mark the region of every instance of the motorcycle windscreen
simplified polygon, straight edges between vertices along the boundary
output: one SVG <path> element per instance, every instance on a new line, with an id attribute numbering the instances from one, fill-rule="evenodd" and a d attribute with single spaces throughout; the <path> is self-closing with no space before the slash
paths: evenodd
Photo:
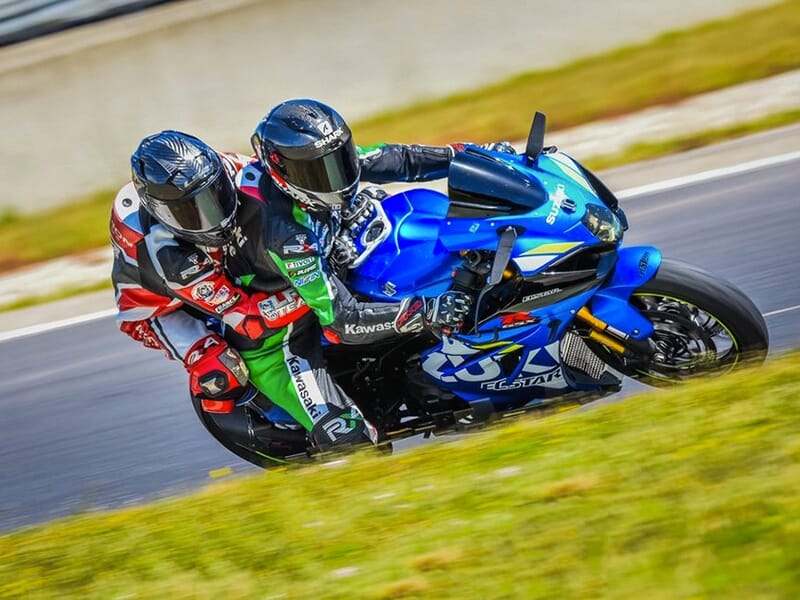
<path id="1" fill-rule="evenodd" d="M 469 148 L 465 151 L 457 153 L 451 162 L 448 177 L 448 195 L 453 206 L 462 209 L 493 212 L 499 214 L 517 214 L 531 212 L 547 202 L 547 193 L 537 181 L 518 169 L 512 164 L 475 148 Z"/>

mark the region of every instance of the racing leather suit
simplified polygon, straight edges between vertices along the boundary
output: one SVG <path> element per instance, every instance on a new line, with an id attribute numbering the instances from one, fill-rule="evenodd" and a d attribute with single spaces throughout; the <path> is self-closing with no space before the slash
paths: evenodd
<path id="1" fill-rule="evenodd" d="M 353 440 L 353 434 L 374 436 L 374 432 L 364 428 L 359 411 L 326 372 L 320 340 L 321 326 L 328 330 L 327 338 L 344 343 L 366 343 L 397 334 L 391 325 L 398 314 L 398 303 L 357 303 L 338 278 L 331 273 L 327 260 L 337 233 L 337 222 L 302 211 L 266 177 L 259 163 L 241 155 L 221 154 L 227 169 L 235 175 L 240 204 L 232 240 L 222 249 L 202 248 L 175 238 L 142 209 L 132 184 L 124 187 L 115 199 L 110 228 L 115 255 L 112 276 L 119 310 L 118 323 L 122 331 L 148 347 L 163 349 L 169 358 L 182 359 L 195 342 L 208 334 L 207 317 L 221 320 L 225 339 L 243 356 L 255 386 L 312 434 L 321 445 Z M 420 181 L 445 177 L 454 150 L 449 147 L 382 145 L 361 150 L 362 180 L 378 183 L 393 181 Z"/>

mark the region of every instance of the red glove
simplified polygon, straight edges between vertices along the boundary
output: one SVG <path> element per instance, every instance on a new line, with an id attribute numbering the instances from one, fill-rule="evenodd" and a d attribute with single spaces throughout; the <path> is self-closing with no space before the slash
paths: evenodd
<path id="1" fill-rule="evenodd" d="M 225 340 L 216 334 L 212 334 L 197 341 L 185 356 L 184 363 L 189 374 L 190 390 L 193 396 L 200 398 L 202 407 L 206 412 L 219 413 L 228 413 L 233 410 L 235 402 L 248 388 L 248 370 L 242 358 L 234 349 L 230 348 Z"/>

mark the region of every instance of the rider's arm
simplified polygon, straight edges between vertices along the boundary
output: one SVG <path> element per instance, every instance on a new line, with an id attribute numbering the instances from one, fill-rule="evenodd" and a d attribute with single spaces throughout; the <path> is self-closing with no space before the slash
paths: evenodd
<path id="1" fill-rule="evenodd" d="M 117 321 L 121 331 L 142 344 L 147 348 L 162 350 L 169 359 L 183 361 L 190 349 L 200 340 L 208 336 L 210 332 L 206 327 L 204 322 L 181 310 L 174 311 L 142 320 L 126 320 L 122 312 L 118 313 Z"/>
<path id="2" fill-rule="evenodd" d="M 368 147 L 359 147 L 359 158 L 361 165 L 361 180 L 373 183 L 379 183 L 425 181 L 446 177 L 450 162 L 455 152 L 454 148 L 450 146 L 439 147 L 435 146 L 395 144 L 380 144 Z"/>
<path id="3" fill-rule="evenodd" d="M 428 181 L 443 178 L 447 176 L 450 163 L 456 153 L 463 151 L 466 145 L 462 143 L 455 143 L 445 146 L 438 146 L 391 144 L 379 144 L 368 147 L 358 147 L 361 169 L 361 180 L 372 183 L 411 182 Z M 515 153 L 513 146 L 507 142 L 494 142 L 481 145 L 482 148 L 497 152 Z"/>
<path id="4" fill-rule="evenodd" d="M 270 250 L 269 254 L 276 265 L 318 317 L 328 339 L 336 343 L 353 344 L 367 344 L 393 337 L 398 334 L 417 333 L 425 329 L 457 325 L 463 320 L 469 309 L 469 299 L 463 294 L 456 292 L 447 292 L 437 297 L 409 297 L 400 302 L 385 303 L 357 301 L 339 279 L 330 273 L 325 262 L 316 250 L 318 245 L 310 231 L 287 238 L 281 247 L 283 251 Z M 302 248 L 315 249 L 295 254 L 292 250 Z"/>
<path id="5" fill-rule="evenodd" d="M 141 273 L 137 265 L 127 260 L 125 255 L 115 247 L 115 258 L 112 271 L 112 283 L 114 287 L 117 310 L 117 323 L 121 331 L 148 348 L 162 350 L 169 359 L 182 360 L 191 346 L 209 333 L 203 321 L 190 315 L 183 310 L 183 303 L 179 300 L 145 288 L 141 282 Z"/>
<path id="6" fill-rule="evenodd" d="M 220 251 L 207 251 L 193 245 L 177 241 L 167 231 L 155 226 L 147 237 L 148 254 L 152 261 L 154 269 L 169 290 L 169 294 L 202 313 L 219 319 L 236 334 L 251 340 L 261 339 L 286 326 L 307 312 L 309 308 L 301 303 L 293 304 L 288 310 L 268 312 L 263 305 L 267 308 L 273 303 L 282 301 L 284 293 L 269 294 L 249 291 L 233 283 L 223 270 Z"/>
<path id="7" fill-rule="evenodd" d="M 147 260 L 140 260 L 140 252 L 146 252 L 138 197 L 130 182 L 118 192 L 113 205 L 110 223 L 110 234 L 114 257 L 111 276 L 118 313 L 116 320 L 121 331 L 148 348 L 162 350 L 169 359 L 182 360 L 192 345 L 209 333 L 203 321 L 186 313 L 180 300 L 169 295 L 167 289 L 157 280 Z"/>
<path id="8" fill-rule="evenodd" d="M 267 252 L 269 256 L 300 296 L 316 315 L 322 326 L 334 332 L 337 340 L 346 343 L 368 343 L 397 335 L 392 326 L 400 305 L 396 303 L 369 303 L 357 302 L 336 277 L 331 274 L 318 250 L 319 244 L 311 231 L 305 230 L 301 233 L 292 234 Z"/>

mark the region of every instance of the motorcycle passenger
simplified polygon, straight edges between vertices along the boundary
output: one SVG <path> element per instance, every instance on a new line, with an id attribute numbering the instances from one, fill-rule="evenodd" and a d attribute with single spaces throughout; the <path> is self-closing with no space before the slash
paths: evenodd
<path id="1" fill-rule="evenodd" d="M 320 322 L 342 342 L 369 342 L 374 338 L 351 332 L 379 332 L 390 335 L 458 324 L 468 309 L 466 300 L 451 292 L 438 298 L 412 298 L 399 304 L 357 304 L 328 268 L 323 250 L 331 246 L 322 229 L 313 232 L 297 221 L 302 214 L 285 195 L 274 192 L 260 199 L 259 174 L 258 163 L 246 165 L 247 157 L 217 153 L 198 139 L 179 132 L 166 131 L 144 139 L 132 156 L 133 185 L 124 187 L 116 197 L 110 230 L 116 255 L 113 274 L 121 330 L 148 347 L 163 349 L 170 358 L 182 360 L 189 373 L 191 391 L 208 411 L 229 412 L 250 381 L 305 428 L 320 447 L 375 438 L 375 432 L 325 371 L 319 336 Z M 405 151 L 413 157 L 395 179 L 414 179 L 445 174 L 452 150 L 401 146 L 385 155 L 392 160 Z M 224 326 L 224 338 L 207 328 L 207 317 L 217 318 Z M 377 161 L 376 172 L 387 178 L 387 161 Z"/>

